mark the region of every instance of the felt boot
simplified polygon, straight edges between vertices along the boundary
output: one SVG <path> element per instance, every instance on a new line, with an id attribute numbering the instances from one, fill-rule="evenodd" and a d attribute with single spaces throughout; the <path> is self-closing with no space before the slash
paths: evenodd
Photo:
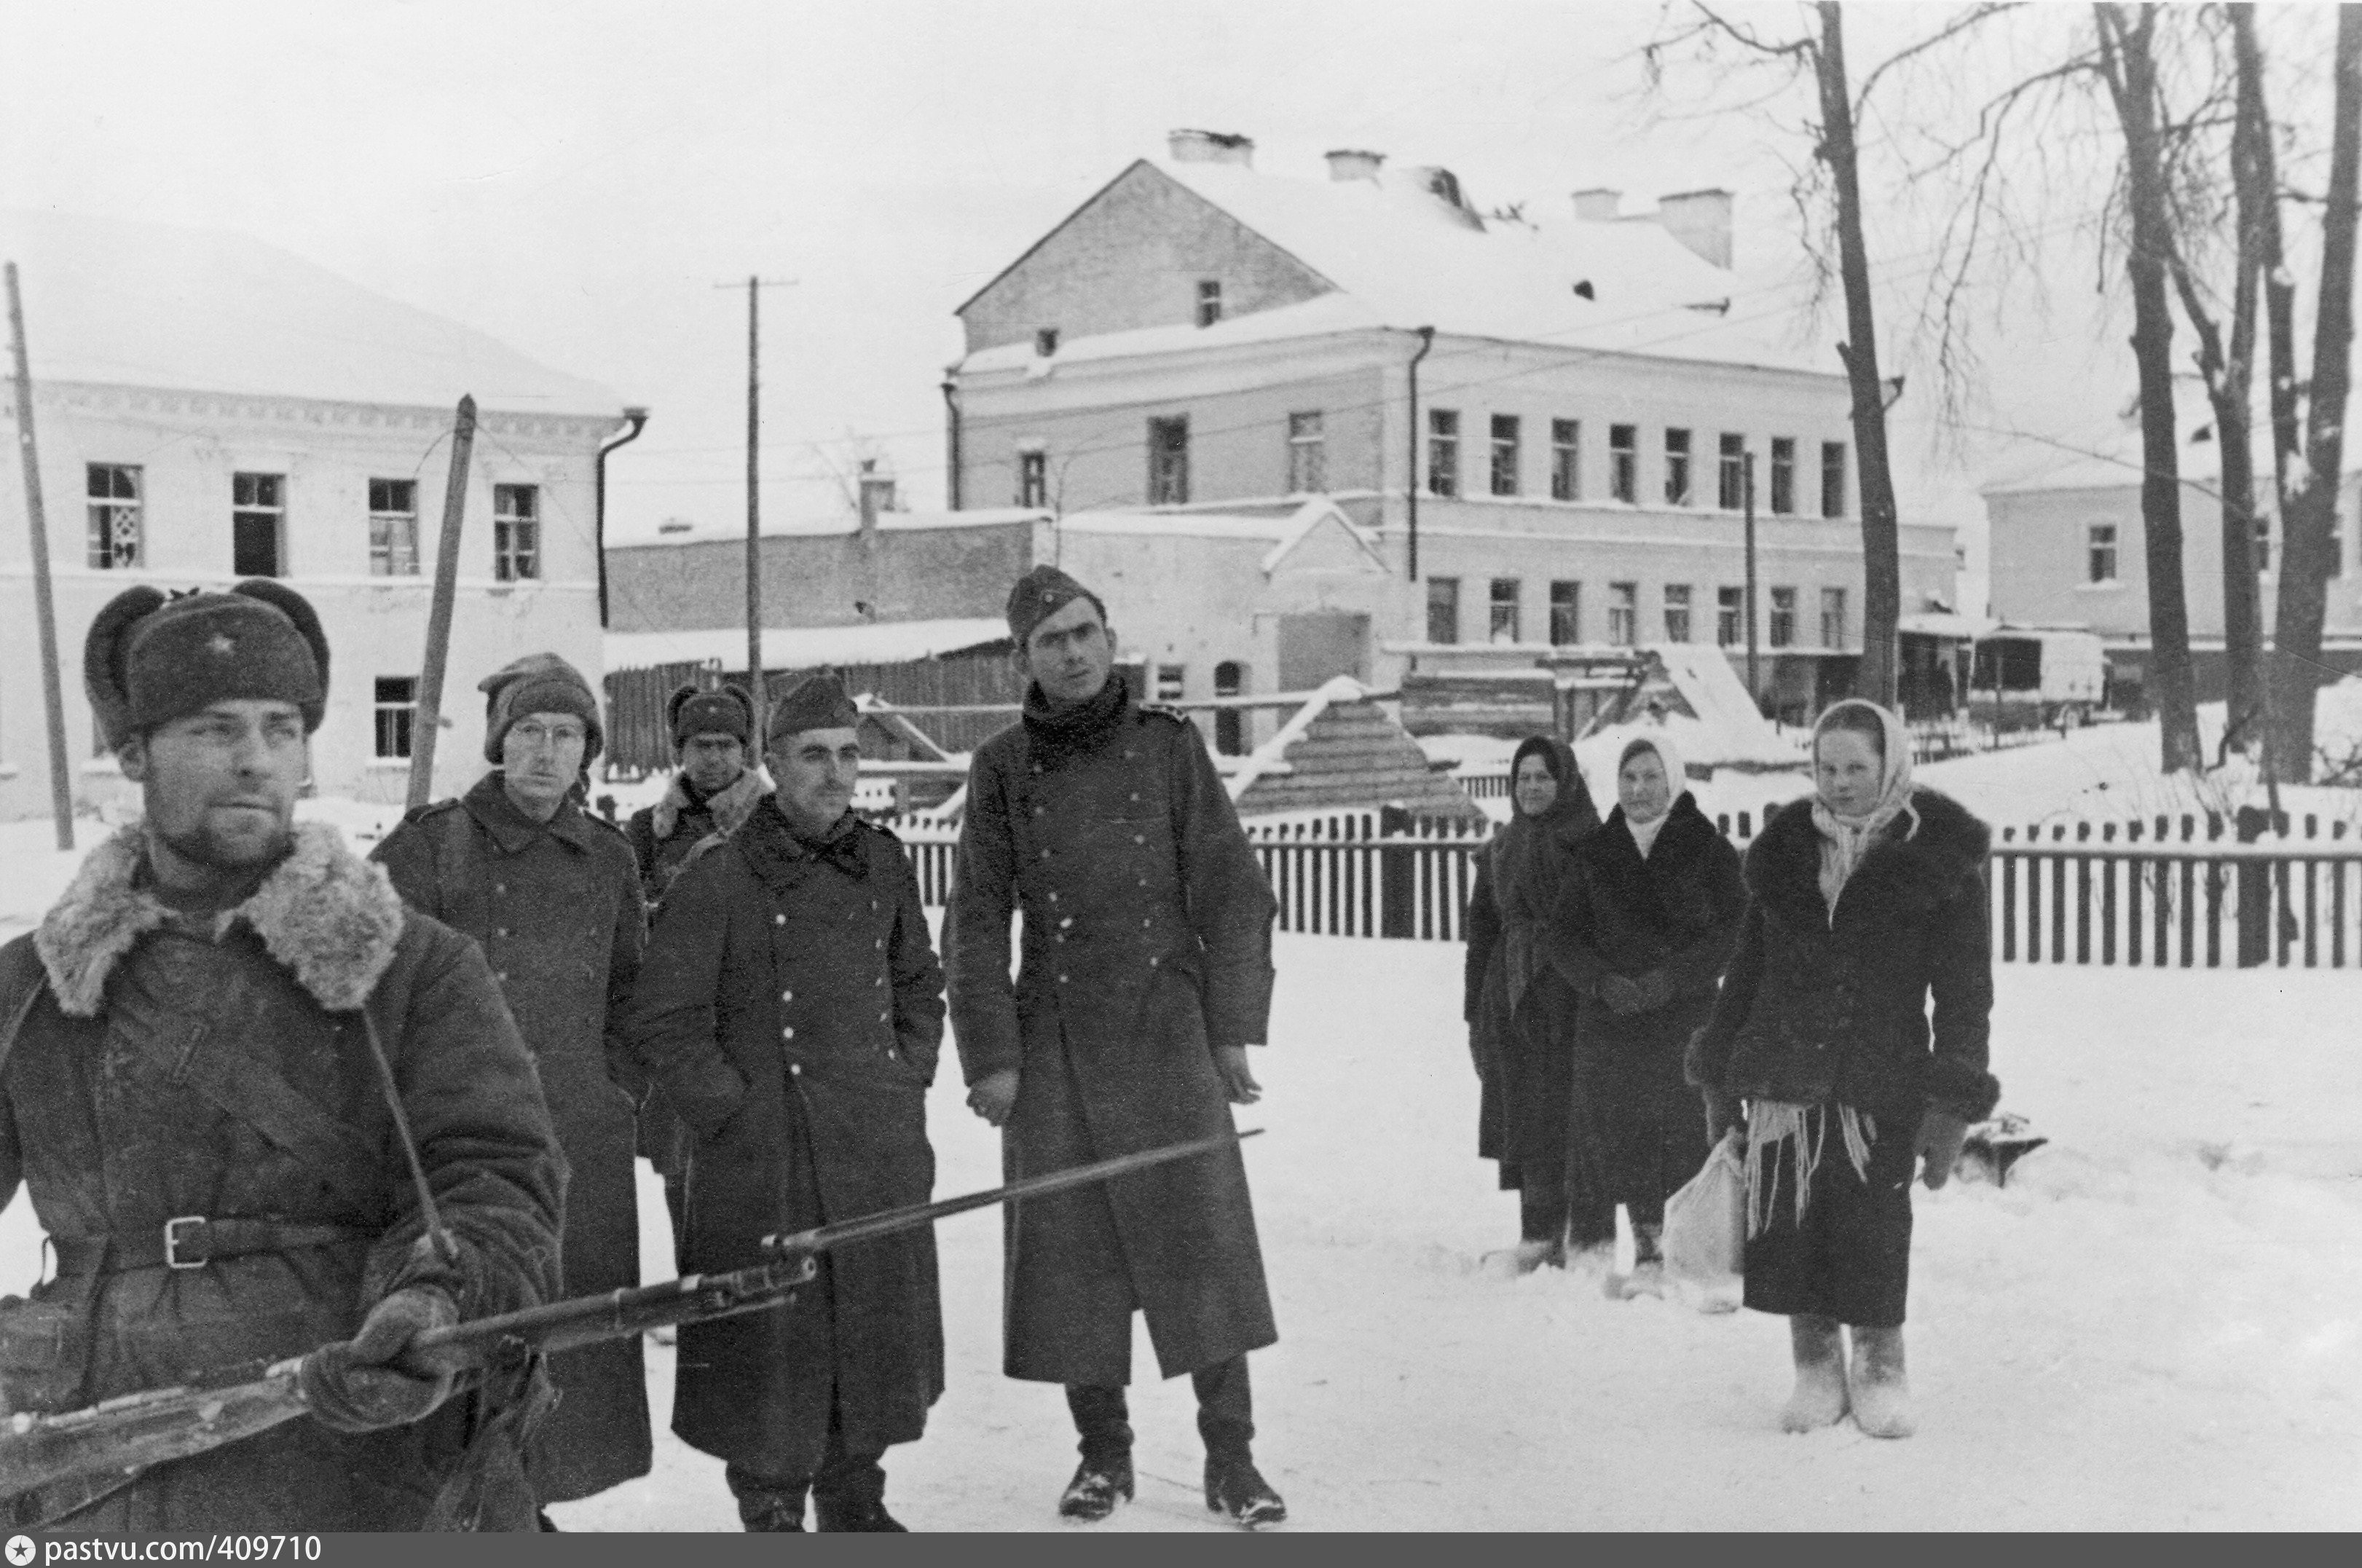
<path id="1" fill-rule="evenodd" d="M 1902 1328 L 1898 1326 L 1884 1327 L 1856 1326 L 1852 1330 L 1852 1354 L 1849 1380 L 1851 1407 L 1856 1424 L 1866 1434 L 1882 1438 L 1910 1437 L 1916 1427 L 1910 1407 Z"/>
<path id="2" fill-rule="evenodd" d="M 1800 1433 L 1833 1425 L 1847 1414 L 1848 1401 L 1844 1343 L 1839 1325 L 1830 1318 L 1799 1313 L 1790 1318 L 1793 1353 L 1796 1373 L 1796 1386 L 1782 1413 L 1781 1423 L 1783 1431 Z"/>

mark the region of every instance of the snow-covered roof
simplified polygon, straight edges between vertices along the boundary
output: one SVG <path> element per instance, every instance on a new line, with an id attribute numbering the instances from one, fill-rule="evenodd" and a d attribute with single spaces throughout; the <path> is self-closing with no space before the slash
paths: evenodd
<path id="1" fill-rule="evenodd" d="M 1325 527 L 1338 528 L 1381 569 L 1385 569 L 1376 533 L 1357 524 L 1330 498 L 1314 496 L 1286 515 L 1239 514 L 1185 510 L 1163 511 L 1113 509 L 1070 513 L 1058 521 L 1062 532 L 1135 537 L 1188 537 L 1270 543 L 1271 548 L 1259 559 L 1260 569 L 1269 575 L 1308 538 Z"/>
<path id="2" fill-rule="evenodd" d="M 1629 699 L 1604 709 L 1597 727 L 1578 740 L 1574 750 L 1588 778 L 1608 780 L 1606 798 L 1612 798 L 1614 772 L 1624 743 L 1657 728 L 1670 737 L 1688 762 L 1711 767 L 1803 767 L 1805 755 L 1795 737 L 1782 734 L 1760 712 L 1720 648 L 1700 644 L 1654 644 L 1644 646 L 1652 667 Z M 1674 701 L 1662 701 L 1666 686 Z"/>
<path id="3" fill-rule="evenodd" d="M 448 407 L 468 392 L 487 411 L 617 416 L 621 400 L 602 385 L 539 365 L 483 333 L 373 293 L 292 254 L 234 232 L 18 210 L 0 210 L 0 253 L 18 264 L 34 379 L 244 395 L 292 397 L 382 405 Z"/>
<path id="4" fill-rule="evenodd" d="M 1136 162 L 1207 201 L 1335 285 L 1340 294 L 1226 319 L 1210 327 L 1174 326 L 1066 339 L 1052 360 L 1037 361 L 1024 342 L 987 348 L 963 361 L 965 370 L 1018 368 L 1052 371 L 1057 362 L 1378 327 L 1435 326 L 1441 334 L 1836 374 L 1842 371 L 1827 342 L 1799 342 L 1802 298 L 1783 281 L 1717 268 L 1653 222 L 1589 221 L 1567 215 L 1480 222 L 1426 190 L 1414 171 L 1390 172 L 1375 180 L 1286 177 L 1227 163 L 1175 162 L 1160 159 Z"/>
<path id="5" fill-rule="evenodd" d="M 1050 513 L 1034 508 L 977 508 L 954 511 L 894 511 L 878 513 L 877 525 L 880 532 L 927 531 L 953 528 L 993 526 L 1048 521 Z M 693 523 L 685 527 L 665 525 L 670 530 L 627 538 L 610 537 L 607 544 L 609 550 L 745 540 L 744 522 Z M 792 516 L 763 520 L 758 526 L 760 536 L 849 536 L 859 531 L 858 516 L 846 511 L 818 515 Z"/>
<path id="6" fill-rule="evenodd" d="M 762 635 L 763 661 L 767 669 L 793 669 L 833 666 L 900 663 L 970 650 L 1009 638 L 1007 624 L 999 618 L 966 618 L 811 628 L 766 628 Z M 679 663 L 713 663 L 725 672 L 745 670 L 746 635 L 743 627 L 712 630 L 612 633 L 605 636 L 605 668 L 611 671 Z"/>
<path id="7" fill-rule="evenodd" d="M 1903 615 L 1898 618 L 1898 632 L 1966 640 L 1983 635 L 1999 624 L 1992 619 L 1967 615 L 1948 612 L 1921 612 Z"/>

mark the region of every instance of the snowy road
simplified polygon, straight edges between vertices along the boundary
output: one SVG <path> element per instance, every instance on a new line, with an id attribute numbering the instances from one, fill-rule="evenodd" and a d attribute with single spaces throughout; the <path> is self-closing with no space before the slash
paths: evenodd
<path id="1" fill-rule="evenodd" d="M 1459 949 L 1439 944 L 1281 937 L 1275 1047 L 1257 1058 L 1267 1096 L 1242 1122 L 1272 1130 L 1247 1149 L 1284 1341 L 1254 1361 L 1264 1468 L 1290 1501 L 1294 1529 L 1872 1528 L 2356 1528 L 2362 1520 L 2362 1060 L 2349 1028 L 2362 982 L 2338 974 L 2176 974 L 2003 968 L 1994 1041 L 2005 1100 L 2057 1142 L 2025 1163 L 2007 1191 L 1974 1185 L 1921 1196 L 1910 1342 L 1921 1435 L 1896 1444 L 1838 1430 L 1794 1439 L 1773 1429 L 1787 1384 L 1783 1325 L 1749 1313 L 1712 1319 L 1667 1302 L 1608 1303 L 1590 1282 L 1551 1273 L 1508 1284 L 1475 1271 L 1477 1254 L 1515 1236 L 1515 1206 L 1472 1154 L 1475 1094 L 1457 1012 Z M 924 1441 L 890 1455 L 889 1503 L 914 1529 L 1053 1529 L 1052 1502 L 1074 1461 L 1058 1391 L 999 1376 L 999 1226 L 967 1216 L 941 1226 L 951 1384 Z M 1134 1387 L 1142 1495 L 1100 1529 L 1206 1529 L 1187 1381 Z M 734 1529 L 719 1465 L 666 1437 L 653 1477 L 557 1512 L 570 1529 Z M 992 1184 L 999 1167 L 991 1135 L 965 1111 L 948 1066 L 931 1100 L 944 1193 Z M 20 1288 L 38 1257 L 22 1200 L 0 1220 L 0 1287 Z M 660 1205 L 643 1203 L 652 1274 L 666 1268 Z M 669 1352 L 651 1357 L 657 1411 L 669 1409 Z"/>

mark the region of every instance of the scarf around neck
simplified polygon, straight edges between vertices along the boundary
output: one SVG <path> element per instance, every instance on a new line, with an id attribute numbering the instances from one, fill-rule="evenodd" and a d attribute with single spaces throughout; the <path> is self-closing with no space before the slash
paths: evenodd
<path id="1" fill-rule="evenodd" d="M 1819 881 L 1832 924 L 1841 891 L 1880 835 L 1899 817 L 1907 819 L 1906 839 L 1916 833 L 1920 822 L 1909 801 L 1913 786 L 1909 735 L 1901 720 L 1888 710 L 1860 699 L 1848 699 L 1827 710 L 1815 728 L 1814 744 L 1830 728 L 1830 716 L 1847 708 L 1865 709 L 1878 717 L 1882 732 L 1883 765 L 1880 795 L 1869 813 L 1859 817 L 1840 817 L 1816 794 L 1812 805 L 1812 820 L 1821 836 Z"/>
<path id="2" fill-rule="evenodd" d="M 1101 690 L 1090 699 L 1063 709 L 1053 707 L 1038 684 L 1030 682 L 1020 715 L 1034 755 L 1045 764 L 1092 749 L 1115 730 L 1131 709 L 1131 696 L 1121 674 L 1111 672 Z"/>
<path id="3" fill-rule="evenodd" d="M 1617 763 L 1619 792 L 1621 770 L 1637 750 L 1647 749 L 1655 752 L 1667 780 L 1669 791 L 1665 809 L 1644 824 L 1633 823 L 1628 808 L 1623 821 L 1641 858 L 1646 861 L 1656 839 L 1687 790 L 1685 765 L 1670 738 L 1657 733 L 1636 737 L 1624 745 Z"/>

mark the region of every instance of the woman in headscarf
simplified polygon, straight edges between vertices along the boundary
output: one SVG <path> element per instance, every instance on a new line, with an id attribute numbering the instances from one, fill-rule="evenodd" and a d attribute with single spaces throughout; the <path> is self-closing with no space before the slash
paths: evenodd
<path id="1" fill-rule="evenodd" d="M 1708 1151 L 1694 1091 L 1683 1080 L 1683 1047 L 1708 1017 L 1744 905 L 1739 856 L 1698 809 L 1687 789 L 1683 761 L 1670 739 L 1652 734 L 1632 739 L 1621 748 L 1617 777 L 1618 802 L 1603 829 L 1577 845 L 1553 909 L 1546 954 L 1552 967 L 1580 998 L 1573 1066 L 1576 1118 L 1595 1127 L 1601 1185 L 1609 1202 L 1625 1205 L 1635 1238 L 1635 1271 L 1628 1276 L 1609 1274 L 1605 1283 L 1611 1297 L 1661 1293 L 1661 1234 L 1665 1198 L 1697 1172 Z"/>
<path id="2" fill-rule="evenodd" d="M 1498 1161 L 1501 1187 L 1520 1192 L 1521 1243 L 1513 1252 L 1497 1254 L 1523 1273 L 1546 1263 L 1563 1264 L 1568 1246 L 1586 1250 L 1614 1240 L 1612 1209 L 1595 1187 L 1569 1192 L 1569 1123 L 1574 998 L 1540 955 L 1544 927 L 1575 842 L 1600 823 L 1570 747 L 1554 737 L 1537 735 L 1519 745 L 1512 764 L 1512 817 L 1480 853 L 1467 924 L 1464 1012 L 1483 1089 L 1478 1154 Z"/>
<path id="3" fill-rule="evenodd" d="M 1885 1438 L 1912 1432 L 1903 1349 L 1914 1168 L 1931 1189 L 1948 1180 L 1969 1124 L 1992 1113 L 1999 1086 L 1987 1068 L 1992 983 L 1984 824 L 1945 795 L 1912 785 L 1907 732 L 1892 712 L 1856 699 L 1824 712 L 1814 732 L 1815 794 L 1774 813 L 1745 857 L 1748 908 L 1712 1019 L 1689 1048 L 1688 1077 L 1706 1096 L 1709 1133 L 1743 1124 L 1749 1143 L 1745 1305 L 1789 1317 L 1797 1383 L 1782 1421 L 1793 1432 L 1833 1424 L 1850 1410 L 1860 1430 Z M 1850 1365 L 1839 1328 L 1851 1328 Z"/>

